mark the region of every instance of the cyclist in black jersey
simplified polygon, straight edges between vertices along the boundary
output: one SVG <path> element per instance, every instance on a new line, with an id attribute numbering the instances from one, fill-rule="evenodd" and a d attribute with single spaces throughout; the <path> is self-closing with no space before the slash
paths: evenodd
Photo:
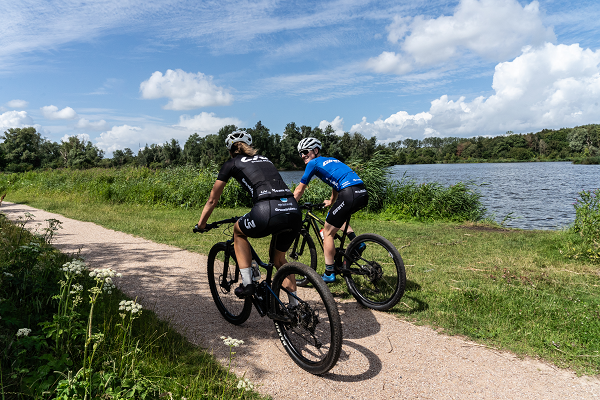
<path id="1" fill-rule="evenodd" d="M 200 231 L 204 228 L 222 193 L 229 178 L 233 177 L 252 195 L 253 208 L 234 224 L 234 249 L 242 277 L 242 283 L 234 292 L 239 297 L 246 297 L 253 294 L 252 271 L 250 267 L 252 259 L 248 237 L 258 238 L 267 236 L 285 229 L 292 230 L 279 234 L 275 245 L 274 264 L 277 269 L 286 263 L 285 254 L 300 229 L 302 214 L 293 195 L 270 160 L 260 155 L 251 147 L 252 141 L 251 135 L 244 131 L 236 131 L 226 137 L 226 146 L 230 153 L 231 158 L 223 164 L 206 203 L 197 226 Z M 295 294 L 296 288 L 296 281 L 287 277 L 284 287 Z M 290 296 L 290 305 L 297 301 L 295 297 Z"/>

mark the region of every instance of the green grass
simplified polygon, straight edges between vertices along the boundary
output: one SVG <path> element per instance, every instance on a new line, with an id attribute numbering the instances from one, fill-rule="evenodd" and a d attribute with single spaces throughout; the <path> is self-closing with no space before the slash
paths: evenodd
<path id="1" fill-rule="evenodd" d="M 569 368 L 580 374 L 596 375 L 600 373 L 600 274 L 597 266 L 584 260 L 567 258 L 560 253 L 569 238 L 569 232 L 505 230 L 485 224 L 433 223 L 407 223 L 379 220 L 377 214 L 362 213 L 352 220 L 352 226 L 358 233 L 375 232 L 389 239 L 400 251 L 406 265 L 408 283 L 405 295 L 392 312 L 400 318 L 426 325 L 450 335 L 462 335 L 486 346 L 512 351 L 518 355 L 543 359 L 560 367 Z M 222 231 L 216 230 L 200 235 L 190 232 L 200 215 L 200 210 L 173 209 L 124 205 L 111 205 L 95 203 L 81 197 L 53 196 L 36 196 L 22 192 L 11 192 L 6 200 L 25 203 L 72 218 L 94 222 L 106 227 L 144 237 L 151 240 L 206 254 L 213 244 L 226 238 Z M 211 220 L 244 214 L 248 209 L 216 209 Z M 344 284 L 330 286 L 335 295 L 349 298 Z M 268 240 L 257 241 L 259 254 L 265 254 Z"/>
<path id="2" fill-rule="evenodd" d="M 102 291 L 92 314 L 89 299 L 90 289 L 97 285 L 97 281 L 86 274 L 74 276 L 72 282 L 60 268 L 71 259 L 48 245 L 48 236 L 41 238 L 22 229 L 23 219 L 15 225 L 0 216 L 0 399 L 44 399 L 49 398 L 80 399 L 88 387 L 88 398 L 129 398 L 136 399 L 181 398 L 250 399 L 264 398 L 254 391 L 237 388 L 239 379 L 218 363 L 213 356 L 204 349 L 193 345 L 149 310 L 142 310 L 141 316 L 129 319 L 127 311 L 121 311 L 119 307 L 120 300 L 129 300 L 120 292 L 114 289 L 111 294 Z M 15 334 L 24 328 L 30 329 L 30 333 L 23 336 Z M 78 292 L 72 283 L 82 284 L 83 291 Z M 89 371 L 87 382 L 84 371 Z M 82 368 L 86 359 L 87 370 Z M 91 342 L 86 342 L 86 337 L 92 338 Z"/>

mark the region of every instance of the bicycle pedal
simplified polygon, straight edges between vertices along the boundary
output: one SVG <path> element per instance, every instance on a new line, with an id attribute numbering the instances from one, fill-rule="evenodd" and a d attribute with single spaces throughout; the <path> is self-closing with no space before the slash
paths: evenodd
<path id="1" fill-rule="evenodd" d="M 286 323 L 290 323 L 292 322 L 292 318 L 288 315 L 286 314 L 282 314 L 270 312 L 268 312 L 267 315 L 270 319 L 281 322 Z"/>
<path id="2" fill-rule="evenodd" d="M 243 284 L 240 284 L 239 287 L 234 290 L 234 294 L 239 298 L 245 298 L 250 297 L 255 294 L 255 288 L 253 284 L 248 285 L 244 286 Z"/>

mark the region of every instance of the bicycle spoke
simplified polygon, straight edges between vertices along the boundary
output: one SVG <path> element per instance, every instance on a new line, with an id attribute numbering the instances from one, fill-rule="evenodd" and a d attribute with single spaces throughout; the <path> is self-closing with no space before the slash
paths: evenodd
<path id="1" fill-rule="evenodd" d="M 346 256 L 346 262 L 352 262 L 349 272 L 345 277 L 350 292 L 359 302 L 367 307 L 382 310 L 386 310 L 394 306 L 399 300 L 404 292 L 405 278 L 404 266 L 400 255 L 390 242 L 378 235 L 372 234 L 363 234 L 356 239 L 348 250 L 348 254 L 356 255 L 360 246 L 360 257 L 356 259 Z"/>
<path id="2" fill-rule="evenodd" d="M 286 308 L 286 315 L 291 319 L 285 322 L 275 321 L 277 330 L 286 350 L 298 365 L 312 373 L 323 373 L 329 370 L 336 362 L 341 348 L 341 324 L 334 300 L 323 281 L 313 270 L 306 266 L 298 263 L 290 263 L 280 269 L 274 282 L 274 291 Z M 291 300 L 284 288 L 285 282 L 290 282 L 292 271 L 295 275 L 304 274 L 309 281 L 309 287 L 297 287 L 296 295 L 298 300 L 298 304 Z"/>
<path id="3" fill-rule="evenodd" d="M 218 309 L 226 320 L 234 324 L 240 324 L 246 321 L 251 312 L 251 302 L 237 297 L 234 293 L 234 288 L 242 281 L 238 271 L 236 275 L 236 262 L 234 256 L 226 257 L 226 247 L 225 243 L 219 243 L 210 250 L 207 270 L 208 278 L 212 296 Z M 228 266 L 225 272 L 225 265 Z"/>

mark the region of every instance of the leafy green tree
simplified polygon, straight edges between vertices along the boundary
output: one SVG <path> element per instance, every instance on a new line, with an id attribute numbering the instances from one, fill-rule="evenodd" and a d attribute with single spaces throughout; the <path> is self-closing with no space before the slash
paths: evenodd
<path id="1" fill-rule="evenodd" d="M 104 152 L 91 143 L 91 141 L 87 141 L 76 136 L 71 136 L 65 141 L 61 141 L 60 149 L 59 151 L 63 161 L 64 166 L 79 169 L 85 169 L 98 166 L 104 155 Z"/>
<path id="2" fill-rule="evenodd" d="M 119 167 L 135 163 L 135 156 L 133 152 L 130 148 L 126 148 L 123 150 L 116 150 L 113 152 L 113 156 L 111 160 L 111 165 Z"/>
<path id="3" fill-rule="evenodd" d="M 287 124 L 283 134 L 280 147 L 281 151 L 279 159 L 279 166 L 283 169 L 298 169 L 303 168 L 304 164 L 302 160 L 298 155 L 297 146 L 298 142 L 303 138 L 300 128 L 293 122 Z"/>
<path id="4" fill-rule="evenodd" d="M 280 159 L 280 139 L 279 135 L 272 135 L 269 133 L 269 129 L 262 125 L 261 121 L 258 121 L 254 128 L 247 129 L 247 132 L 252 136 L 253 142 L 253 146 L 259 153 L 268 158 L 277 166 L 278 166 Z"/>
<path id="5" fill-rule="evenodd" d="M 201 138 L 196 132 L 189 137 L 184 146 L 182 155 L 184 163 L 198 165 L 203 168 L 213 164 L 217 166 L 221 165 L 229 158 L 229 154 L 225 146 L 225 140 L 228 135 L 238 128 L 234 125 L 229 125 L 220 129 L 218 134 L 211 134 Z"/>
<path id="6" fill-rule="evenodd" d="M 34 127 L 27 128 L 11 128 L 4 132 L 4 135 L 0 137 L 4 142 L 0 144 L 4 155 L 4 161 L 6 165 L 5 170 L 13 172 L 21 172 L 41 167 L 43 157 L 41 149 L 44 140 Z"/>
<path id="7" fill-rule="evenodd" d="M 142 148 L 138 151 L 137 160 L 138 165 L 143 166 L 149 168 L 157 168 L 161 167 L 161 159 L 160 154 L 162 150 L 161 146 L 156 144 L 152 144 L 149 146 L 146 144 L 144 148 Z"/>
<path id="8" fill-rule="evenodd" d="M 63 166 L 63 165 L 60 153 L 60 146 L 58 143 L 47 140 L 44 140 L 41 145 L 42 161 L 41 168 L 59 168 Z"/>
<path id="9" fill-rule="evenodd" d="M 161 148 L 160 153 L 160 157 L 161 163 L 163 167 L 172 166 L 178 165 L 182 163 L 182 150 L 177 139 L 171 139 L 171 141 L 164 144 Z"/>
<path id="10" fill-rule="evenodd" d="M 5 168 L 5 160 L 3 147 L 0 143 L 0 171 L 3 171 Z"/>

